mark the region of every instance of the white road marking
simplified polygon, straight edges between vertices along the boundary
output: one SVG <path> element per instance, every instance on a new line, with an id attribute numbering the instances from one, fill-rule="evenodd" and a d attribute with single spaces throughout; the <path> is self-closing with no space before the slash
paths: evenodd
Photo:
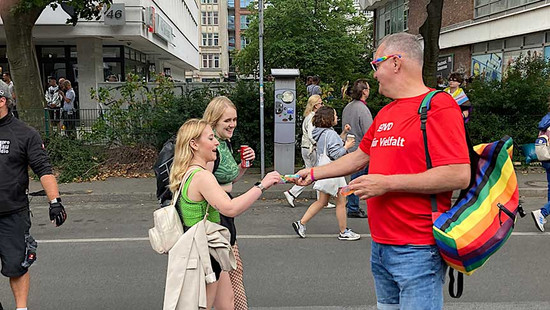
<path id="1" fill-rule="evenodd" d="M 121 242 L 144 241 L 149 241 L 148 237 L 138 237 L 134 238 L 93 238 L 71 239 L 63 239 L 41 240 L 37 240 L 38 242 L 43 243 L 83 243 L 106 242 Z M 239 235 L 238 239 L 299 239 L 298 235 Z M 550 232 L 541 233 L 539 232 L 513 232 L 511 236 L 550 236 Z M 308 234 L 306 238 L 337 238 L 336 234 Z M 369 238 L 372 236 L 369 234 L 360 234 L 364 238 Z"/>

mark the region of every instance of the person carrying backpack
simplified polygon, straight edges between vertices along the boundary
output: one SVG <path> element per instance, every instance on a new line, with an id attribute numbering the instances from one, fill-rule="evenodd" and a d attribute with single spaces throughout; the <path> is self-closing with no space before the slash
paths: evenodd
<path id="1" fill-rule="evenodd" d="M 548 145 L 548 137 L 550 134 L 549 126 L 550 128 L 550 96 L 548 99 L 548 112 L 541 120 L 538 125 L 539 133 L 539 137 L 536 142 L 535 147 L 537 152 L 537 156 L 541 162 L 542 165 L 545 170 L 548 184 L 548 192 L 547 196 L 548 202 L 541 208 L 537 210 L 531 212 L 532 217 L 535 223 L 536 228 L 543 233 L 545 230 L 544 224 L 547 222 L 546 218 L 550 213 L 550 158 L 541 157 L 541 153 L 538 149 L 540 148 L 542 152 L 548 154 L 550 148 Z"/>
<path id="2" fill-rule="evenodd" d="M 300 185 L 310 185 L 313 181 L 355 173 L 369 164 L 369 173 L 350 182 L 349 187 L 361 199 L 367 199 L 368 219 L 372 239 L 371 254 L 371 269 L 374 279 L 378 309 L 398 309 L 431 310 L 443 308 L 443 287 L 447 266 L 440 254 L 433 233 L 431 194 L 435 195 L 436 208 L 441 212 L 450 210 L 452 190 L 468 188 L 470 180 L 470 161 L 463 120 L 460 109 L 453 98 L 447 94 L 442 93 L 433 97 L 426 124 L 429 145 L 433 167 L 427 169 L 421 122 L 418 112 L 419 106 L 431 89 L 424 84 L 422 78 L 423 50 L 415 35 L 403 32 L 386 36 L 377 49 L 372 66 L 379 84 L 379 93 L 395 100 L 380 110 L 356 151 L 346 155 L 327 165 L 299 171 L 300 178 L 295 181 Z"/>

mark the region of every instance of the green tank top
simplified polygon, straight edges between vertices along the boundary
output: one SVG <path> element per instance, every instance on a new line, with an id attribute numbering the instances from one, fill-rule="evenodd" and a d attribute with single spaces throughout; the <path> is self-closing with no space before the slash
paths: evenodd
<path id="1" fill-rule="evenodd" d="M 203 219 L 206 213 L 207 208 L 208 210 L 208 215 L 207 219 L 212 222 L 219 223 L 220 221 L 220 215 L 218 211 L 214 208 L 208 204 L 206 200 L 199 201 L 195 201 L 191 200 L 188 196 L 188 189 L 191 182 L 192 178 L 201 169 L 197 169 L 192 171 L 189 176 L 185 182 L 181 192 L 179 203 L 180 210 L 183 217 L 183 222 L 186 227 L 191 227 Z"/>
<path id="2" fill-rule="evenodd" d="M 238 177 L 239 173 L 239 166 L 233 157 L 232 152 L 228 145 L 225 141 L 221 141 L 217 148 L 219 153 L 220 158 L 219 165 L 215 171 L 214 170 L 214 175 L 220 185 L 224 185 L 232 182 Z"/>

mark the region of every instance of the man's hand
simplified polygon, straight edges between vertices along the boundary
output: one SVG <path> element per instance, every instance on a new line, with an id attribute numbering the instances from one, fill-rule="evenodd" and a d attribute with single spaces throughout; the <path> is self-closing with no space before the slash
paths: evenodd
<path id="1" fill-rule="evenodd" d="M 363 200 L 369 198 L 382 195 L 389 191 L 390 187 L 388 181 L 388 176 L 377 174 L 368 174 L 355 179 L 350 182 L 349 187 L 352 190 L 354 190 L 354 194 Z"/>
<path id="2" fill-rule="evenodd" d="M 296 173 L 298 175 L 300 175 L 300 178 L 296 179 L 291 179 L 290 182 L 292 182 L 298 185 L 303 186 L 307 186 L 313 183 L 312 179 L 311 181 L 310 172 L 311 168 L 306 168 L 301 170 Z"/>
<path id="3" fill-rule="evenodd" d="M 56 227 L 61 226 L 65 221 L 67 217 L 67 215 L 65 209 L 61 203 L 60 199 L 59 202 L 51 203 L 50 202 L 49 213 L 50 220 L 51 220 L 53 224 L 54 222 Z"/>

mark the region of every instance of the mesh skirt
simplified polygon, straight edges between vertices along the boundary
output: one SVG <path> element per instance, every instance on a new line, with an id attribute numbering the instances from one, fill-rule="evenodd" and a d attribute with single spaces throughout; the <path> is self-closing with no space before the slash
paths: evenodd
<path id="1" fill-rule="evenodd" d="M 234 252 L 237 264 L 237 268 L 229 272 L 230 279 L 234 294 L 235 310 L 248 310 L 247 300 L 243 280 L 243 266 L 238 247 L 236 242 L 232 247 Z"/>

